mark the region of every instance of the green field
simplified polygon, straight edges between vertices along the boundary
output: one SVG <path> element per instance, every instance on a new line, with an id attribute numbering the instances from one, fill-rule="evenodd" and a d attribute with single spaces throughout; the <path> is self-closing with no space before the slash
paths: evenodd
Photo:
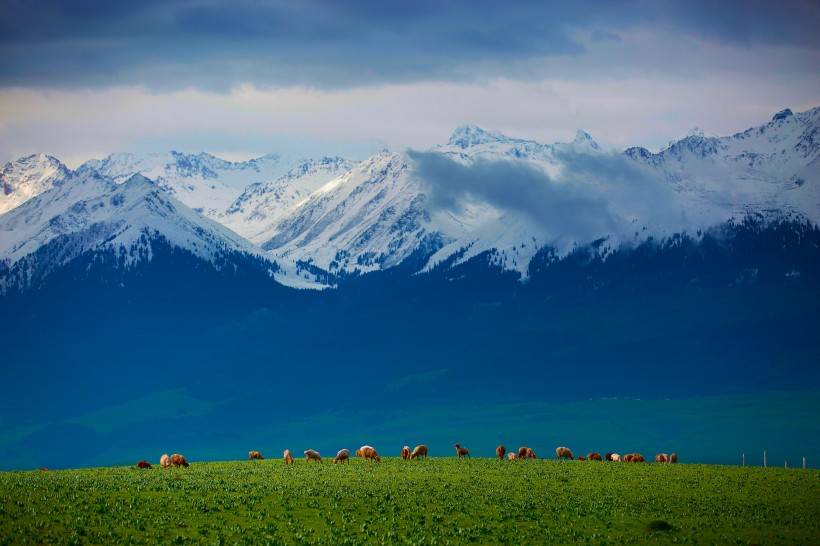
<path id="1" fill-rule="evenodd" d="M 309 465 L 300 460 L 289 468 L 280 460 L 192 463 L 189 468 L 139 470 L 131 466 L 75 470 L 0 472 L 0 544 L 39 543 L 281 543 L 368 544 L 555 543 L 613 544 L 689 543 L 694 544 L 816 544 L 820 535 L 820 473 L 816 470 L 708 465 L 664 465 L 541 460 L 515 461 L 476 458 L 459 462 L 453 457 L 408 462 L 386 457 L 380 465 L 356 459 L 348 465 Z"/>

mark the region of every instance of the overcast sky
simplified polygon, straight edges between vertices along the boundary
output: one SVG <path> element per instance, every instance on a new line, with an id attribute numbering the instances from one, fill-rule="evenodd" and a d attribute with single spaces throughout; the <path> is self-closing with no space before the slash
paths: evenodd
<path id="1" fill-rule="evenodd" d="M 786 106 L 798 112 L 820 104 L 820 3 L 813 1 L 657 1 L 581 2 L 451 1 L 207 0 L 119 2 L 104 0 L 0 0 L 0 164 L 36 152 L 51 154 L 72 166 L 119 151 L 208 151 L 232 160 L 276 152 L 363 157 L 378 149 L 425 149 L 446 141 L 455 127 L 469 122 L 490 130 L 549 143 L 572 140 L 577 129 L 584 129 L 604 147 L 618 150 L 635 144 L 656 150 L 696 126 L 709 134 L 728 135 L 765 122 Z"/>

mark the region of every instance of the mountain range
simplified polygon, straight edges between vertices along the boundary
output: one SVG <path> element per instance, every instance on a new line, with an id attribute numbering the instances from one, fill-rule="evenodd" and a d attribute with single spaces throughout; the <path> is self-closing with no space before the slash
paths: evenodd
<path id="1" fill-rule="evenodd" d="M 820 319 L 820 107 L 802 113 L 783 110 L 766 123 L 730 136 L 707 136 L 696 130 L 655 153 L 639 147 L 607 152 L 582 130 L 572 142 L 548 144 L 514 138 L 469 125 L 457 128 L 446 143 L 427 150 L 383 151 L 363 160 L 267 156 L 235 164 L 207 154 L 116 154 L 72 169 L 41 153 L 6 164 L 0 176 L 0 351 L 6 364 L 0 394 L 0 467 L 76 466 L 150 457 L 139 449 L 186 451 L 191 458 L 222 458 L 254 441 L 284 450 L 286 437 L 310 441 L 310 430 L 327 436 L 313 448 L 338 449 L 328 438 L 407 443 L 400 431 L 429 434 L 449 450 L 456 434 L 491 451 L 503 438 L 486 423 L 517 429 L 515 439 L 543 453 L 604 426 L 625 444 L 612 450 L 684 451 L 674 443 L 706 436 L 710 441 L 697 447 L 701 462 L 728 462 L 727 450 L 778 444 L 790 453 L 817 447 L 818 426 L 785 435 L 784 420 L 764 421 L 758 429 L 742 420 L 744 407 L 759 407 L 758 416 L 804 411 L 818 403 L 820 347 L 815 331 Z M 608 400 L 653 400 L 654 415 L 556 414 L 556 405 Z M 729 435 L 707 429 L 727 406 L 734 407 Z M 697 413 L 698 397 L 708 397 L 709 411 Z"/>
<path id="2" fill-rule="evenodd" d="M 254 253 L 281 266 L 277 281 L 296 286 L 320 285 L 339 275 L 359 274 L 394 267 L 421 250 L 428 258 L 418 269 L 425 270 L 456 255 L 459 264 L 487 251 L 502 268 L 516 271 L 526 280 L 530 261 L 545 246 L 565 254 L 575 246 L 603 239 L 610 248 L 683 232 L 695 233 L 729 220 L 757 214 L 801 217 L 815 223 L 820 219 L 820 145 L 817 138 L 820 107 L 803 113 L 779 112 L 766 124 L 726 137 L 708 137 L 696 130 L 655 154 L 643 148 L 630 148 L 619 154 L 604 151 L 582 130 L 571 143 L 544 144 L 509 137 L 468 125 L 457 128 L 447 143 L 427 151 L 383 152 L 358 163 L 340 157 L 311 160 L 270 155 L 235 164 L 207 154 L 116 154 L 86 163 L 73 173 L 55 158 L 38 154 L 6 165 L 0 177 L 4 191 L 0 205 L 0 258 L 10 267 L 55 237 L 83 239 L 83 245 L 69 244 L 77 253 L 103 245 L 127 248 L 132 239 L 106 236 L 126 225 L 129 231 L 151 230 L 199 256 L 219 248 Z M 144 224 L 134 223 L 132 208 L 110 207 L 101 218 L 102 200 L 122 200 L 125 196 L 105 196 L 137 174 L 146 178 L 170 201 L 162 221 L 142 215 Z M 193 222 L 206 243 L 175 232 L 190 233 Z M 323 274 L 305 277 L 300 263 Z M 136 199 L 159 198 L 160 192 L 147 191 Z M 99 235 L 87 236 L 91 225 Z M 228 234 L 218 223 L 239 235 Z"/>

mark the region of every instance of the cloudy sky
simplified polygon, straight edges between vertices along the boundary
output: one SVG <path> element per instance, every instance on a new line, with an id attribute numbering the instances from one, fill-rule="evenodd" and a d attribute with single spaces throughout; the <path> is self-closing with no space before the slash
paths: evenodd
<path id="1" fill-rule="evenodd" d="M 38 151 L 54 155 L 71 166 L 118 151 L 208 151 L 232 160 L 275 152 L 346 155 L 359 159 L 378 149 L 425 149 L 447 140 L 454 127 L 466 123 L 548 143 L 571 140 L 580 127 L 610 150 L 638 144 L 656 150 L 696 126 L 711 134 L 728 135 L 765 122 L 785 106 L 800 111 L 820 105 L 820 8 L 816 1 L 626 1 L 552 2 L 415 0 L 411 2 L 303 0 L 205 0 L 118 2 L 103 0 L 0 0 L 0 164 Z"/>

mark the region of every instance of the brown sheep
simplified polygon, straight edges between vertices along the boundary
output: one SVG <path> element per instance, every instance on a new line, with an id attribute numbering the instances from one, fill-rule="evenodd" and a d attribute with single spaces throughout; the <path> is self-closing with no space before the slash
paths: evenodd
<path id="1" fill-rule="evenodd" d="M 585 461 L 588 459 L 582 455 L 578 457 L 578 460 L 581 461 Z"/>
<path id="2" fill-rule="evenodd" d="M 610 452 L 606 452 L 604 456 L 605 461 L 613 461 L 612 455 L 614 455 Z"/>
<path id="3" fill-rule="evenodd" d="M 284 449 L 283 457 L 287 466 L 289 464 L 294 464 L 294 460 L 293 458 L 290 450 L 286 449 L 285 451 Z"/>
<path id="4" fill-rule="evenodd" d="M 624 462 L 645 462 L 645 458 L 641 455 L 637 453 L 632 453 L 624 456 L 623 459 Z"/>
<path id="5" fill-rule="evenodd" d="M 471 458 L 469 452 L 467 448 L 461 447 L 459 443 L 455 443 L 454 446 L 456 450 L 458 457 L 459 461 L 462 457 L 466 457 Z"/>
<path id="6" fill-rule="evenodd" d="M 520 459 L 538 459 L 531 448 L 523 446 L 519 448 L 517 458 Z"/>
<path id="7" fill-rule="evenodd" d="M 250 451 L 249 454 L 249 459 L 253 460 L 254 459 L 264 460 L 264 458 L 260 452 L 258 451 Z"/>
<path id="8" fill-rule="evenodd" d="M 655 457 L 655 462 L 658 463 L 667 463 L 669 459 L 668 455 L 664 453 L 657 453 Z"/>
<path id="9" fill-rule="evenodd" d="M 426 445 L 417 445 L 414 449 L 410 456 L 410 460 L 418 458 L 426 458 L 428 453 L 428 449 Z"/>
<path id="10" fill-rule="evenodd" d="M 676 453 L 672 453 L 669 458 L 669 462 L 674 464 L 678 462 L 678 457 Z"/>
<path id="11" fill-rule="evenodd" d="M 502 445 L 499 445 L 496 450 L 496 456 L 502 461 L 506 452 L 506 448 Z"/>
<path id="12" fill-rule="evenodd" d="M 183 455 L 177 454 L 173 454 L 169 459 L 170 463 L 177 467 L 181 466 L 185 467 L 189 467 L 189 463 Z"/>
<path id="13" fill-rule="evenodd" d="M 171 465 L 170 459 L 168 455 L 164 453 L 161 457 L 160 462 L 160 466 L 164 468 L 166 467 L 170 467 Z"/>
<path id="14" fill-rule="evenodd" d="M 560 461 L 564 458 L 569 458 L 570 460 L 574 460 L 573 454 L 569 448 L 563 447 L 557 447 L 556 450 L 557 459 Z"/>
<path id="15" fill-rule="evenodd" d="M 594 461 L 602 461 L 602 458 L 600 454 L 592 452 L 587 455 L 587 460 Z"/>
<path id="16" fill-rule="evenodd" d="M 323 462 L 322 458 L 318 452 L 312 449 L 309 449 L 303 452 L 306 458 L 306 462 L 314 461 L 318 464 Z"/>
<path id="17" fill-rule="evenodd" d="M 357 456 L 363 458 L 371 462 L 375 461 L 381 463 L 380 458 L 376 450 L 372 446 L 365 445 L 355 452 Z"/>
<path id="18" fill-rule="evenodd" d="M 140 460 L 136 465 L 137 468 L 144 469 L 151 469 L 152 465 L 145 460 Z"/>
<path id="19" fill-rule="evenodd" d="M 350 451 L 347 449 L 343 449 L 338 452 L 336 457 L 334 459 L 334 465 L 338 462 L 343 463 L 347 461 L 349 465 L 349 459 Z"/>
<path id="20" fill-rule="evenodd" d="M 507 453 L 508 460 L 515 460 L 518 458 L 516 453 L 512 452 Z"/>
<path id="21" fill-rule="evenodd" d="M 406 460 L 410 459 L 411 454 L 409 446 L 404 446 L 402 449 L 401 454 L 402 460 Z"/>

